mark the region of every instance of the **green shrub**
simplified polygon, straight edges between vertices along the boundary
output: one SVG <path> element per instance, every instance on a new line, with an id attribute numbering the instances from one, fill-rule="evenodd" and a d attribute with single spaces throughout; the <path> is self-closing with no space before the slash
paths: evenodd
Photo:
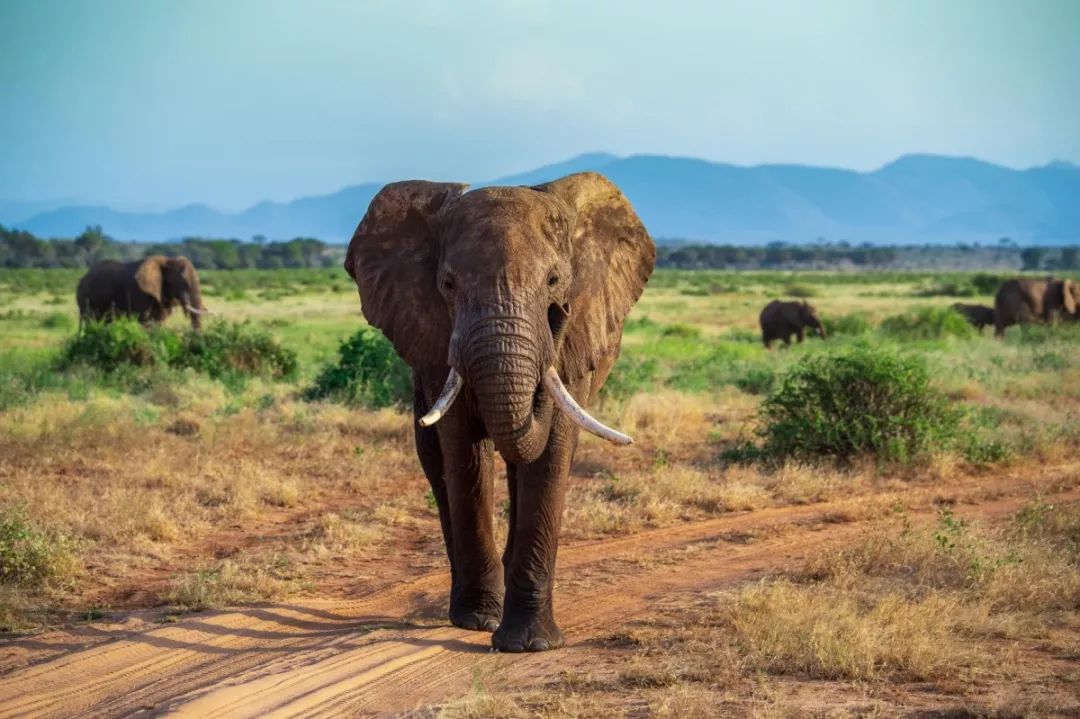
<path id="1" fill-rule="evenodd" d="M 850 335 L 854 336 L 867 334 L 873 330 L 873 326 L 868 314 L 864 312 L 856 312 L 845 315 L 824 318 L 823 322 L 828 336 L 844 335 Z"/>
<path id="2" fill-rule="evenodd" d="M 696 326 L 689 325 L 681 323 L 675 323 L 664 327 L 661 331 L 661 336 L 665 337 L 688 338 L 693 339 L 701 336 L 701 328 Z"/>
<path id="3" fill-rule="evenodd" d="M 305 394 L 308 399 L 327 399 L 375 408 L 408 403 L 412 401 L 412 383 L 411 370 L 398 356 L 390 343 L 380 331 L 364 327 L 339 345 L 337 362 L 324 367 Z"/>
<path id="4" fill-rule="evenodd" d="M 0 584 L 5 584 L 32 587 L 40 587 L 50 580 L 61 576 L 72 568 L 68 543 L 63 538 L 39 530 L 27 519 L 23 508 L 0 509 Z"/>
<path id="5" fill-rule="evenodd" d="M 113 322 L 91 322 L 84 324 L 81 331 L 66 342 L 61 352 L 59 365 L 62 370 L 82 365 L 110 374 L 136 367 L 153 367 L 192 368 L 213 378 L 234 381 L 247 376 L 259 376 L 275 379 L 288 379 L 295 375 L 297 364 L 295 352 L 283 347 L 267 332 L 248 323 L 210 322 L 200 333 L 189 329 L 180 335 L 160 327 L 145 328 L 132 318 L 121 318 Z"/>
<path id="6" fill-rule="evenodd" d="M 806 284 L 798 283 L 790 283 L 784 286 L 784 294 L 791 297 L 800 298 L 805 298 L 816 297 L 821 293 L 814 287 Z"/>
<path id="7" fill-rule="evenodd" d="M 297 358 L 295 352 L 282 346 L 268 332 L 249 323 L 215 322 L 209 324 L 200 332 L 186 331 L 178 351 L 171 359 L 170 363 L 173 367 L 194 369 L 216 379 L 233 379 L 241 377 L 256 376 L 279 380 L 294 378 L 297 368 Z"/>
<path id="8" fill-rule="evenodd" d="M 618 399 L 624 399 L 640 392 L 648 392 L 655 391 L 660 369 L 659 362 L 653 357 L 641 357 L 624 353 L 617 361 L 602 390 L 603 396 Z"/>
<path id="9" fill-rule="evenodd" d="M 779 460 L 787 458 L 809 459 L 828 458 L 848 460 L 858 456 L 872 456 L 883 461 L 904 463 L 924 456 L 933 450 L 951 443 L 957 432 L 959 414 L 949 408 L 945 398 L 931 386 L 929 372 L 922 358 L 864 346 L 858 346 L 833 354 L 808 355 L 783 375 L 764 401 L 760 413 L 759 435 L 764 441 L 763 450 L 766 456 Z"/>
<path id="10" fill-rule="evenodd" d="M 768 365 L 747 365 L 742 373 L 735 376 L 733 383 L 741 390 L 750 394 L 767 394 L 775 384 L 776 374 L 773 368 Z"/>
<path id="11" fill-rule="evenodd" d="M 113 322 L 88 322 L 83 325 L 80 332 L 67 340 L 60 353 L 60 369 L 67 369 L 77 365 L 93 367 L 107 373 L 116 371 L 125 366 L 141 367 L 167 363 L 178 350 L 179 342 L 175 336 L 170 338 L 163 331 L 148 331 L 132 318 L 120 318 Z"/>
<path id="12" fill-rule="evenodd" d="M 887 318 L 882 322 L 880 329 L 885 334 L 901 340 L 940 340 L 948 337 L 971 338 L 978 336 L 977 332 L 962 315 L 947 307 L 924 307 Z"/>
<path id="13" fill-rule="evenodd" d="M 41 321 L 42 328 L 49 329 L 68 329 L 74 327 L 75 323 L 75 319 L 69 315 L 61 312 L 53 312 L 43 317 Z"/>
<path id="14" fill-rule="evenodd" d="M 926 297 L 937 296 L 960 297 L 969 297 L 989 295 L 995 294 L 997 290 L 1008 277 L 999 275 L 986 273 L 977 273 L 973 275 L 939 281 L 916 290 L 915 295 Z"/>

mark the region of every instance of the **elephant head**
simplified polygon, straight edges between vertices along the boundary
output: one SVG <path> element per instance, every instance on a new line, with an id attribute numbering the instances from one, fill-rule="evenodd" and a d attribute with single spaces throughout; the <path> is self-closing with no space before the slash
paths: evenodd
<path id="1" fill-rule="evenodd" d="M 800 311 L 800 319 L 803 326 L 812 328 L 815 333 L 822 339 L 826 339 L 826 333 L 822 322 L 815 307 L 814 307 L 805 300 L 801 302 Z"/>
<path id="2" fill-rule="evenodd" d="M 467 185 L 413 181 L 390 184 L 377 194 L 351 240 L 345 266 L 358 285 L 365 317 L 388 337 L 401 357 L 422 376 L 448 376 L 442 394 L 420 424 L 426 426 L 438 421 L 464 387 L 469 387 L 478 413 L 500 453 L 511 463 L 537 460 L 547 444 L 555 405 L 586 430 L 622 444 L 630 439 L 602 425 L 579 407 L 562 383 L 594 373 L 592 387 L 601 385 L 619 349 L 623 319 L 640 295 L 655 263 L 655 247 L 628 201 L 612 183 L 596 173 L 581 173 L 535 187 L 486 187 L 467 192 Z"/>
<path id="3" fill-rule="evenodd" d="M 1080 285 L 1075 281 L 1069 279 L 1065 279 L 1056 283 L 1057 287 L 1056 291 L 1061 293 L 1060 305 L 1068 316 L 1073 317 L 1077 316 L 1080 305 Z"/>
<path id="4" fill-rule="evenodd" d="M 166 311 L 178 303 L 189 316 L 193 329 L 199 329 L 201 325 L 201 315 L 209 313 L 203 306 L 198 275 L 192 263 L 186 257 L 167 257 L 160 255 L 153 255 L 144 259 L 136 268 L 135 281 L 141 290 L 152 297 Z"/>

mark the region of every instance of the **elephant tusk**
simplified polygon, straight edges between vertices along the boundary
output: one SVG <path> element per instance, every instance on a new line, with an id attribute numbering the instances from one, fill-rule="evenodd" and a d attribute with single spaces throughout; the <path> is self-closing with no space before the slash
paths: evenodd
<path id="1" fill-rule="evenodd" d="M 432 406 L 428 413 L 421 417 L 418 422 L 421 427 L 428 427 L 439 421 L 455 400 L 464 385 L 464 379 L 455 369 L 451 368 L 441 393 Z"/>
<path id="2" fill-rule="evenodd" d="M 586 412 L 571 395 L 562 382 L 555 368 L 550 366 L 543 375 L 543 383 L 558 407 L 570 420 L 585 430 L 601 438 L 618 445 L 629 445 L 633 443 L 632 438 L 601 423 Z"/>
<path id="3" fill-rule="evenodd" d="M 184 308 L 189 312 L 193 314 L 200 315 L 206 315 L 215 314 L 211 311 L 206 309 L 199 309 L 194 307 L 190 305 L 184 305 Z"/>

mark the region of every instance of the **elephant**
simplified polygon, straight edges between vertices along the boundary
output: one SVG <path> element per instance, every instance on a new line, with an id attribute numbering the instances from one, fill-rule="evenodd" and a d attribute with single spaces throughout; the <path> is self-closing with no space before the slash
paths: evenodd
<path id="1" fill-rule="evenodd" d="M 981 333 L 985 327 L 994 325 L 994 308 L 984 305 L 974 304 L 956 303 L 950 306 L 955 311 L 960 314 L 973 326 Z"/>
<path id="2" fill-rule="evenodd" d="M 773 300 L 765 306 L 759 317 L 763 341 L 766 349 L 771 349 L 771 343 L 779 338 L 786 345 L 790 345 L 790 338 L 794 333 L 800 343 L 804 341 L 805 328 L 809 327 L 823 339 L 826 339 L 826 332 L 815 308 L 805 301 L 787 301 Z"/>
<path id="3" fill-rule="evenodd" d="M 153 255 L 137 261 L 123 262 L 107 260 L 96 263 L 80 280 L 77 290 L 77 301 L 80 313 L 80 322 L 95 319 L 111 319 L 119 315 L 136 316 L 142 324 L 160 323 L 167 319 L 174 305 L 180 305 L 189 317 L 192 327 L 197 331 L 201 326 L 201 316 L 208 313 L 203 304 L 198 275 L 192 263 L 185 257 L 171 257 Z"/>
<path id="4" fill-rule="evenodd" d="M 390 183 L 375 196 L 351 240 L 344 265 L 358 287 L 364 317 L 383 332 L 412 371 L 415 449 L 436 501 L 451 574 L 449 620 L 460 628 L 492 632 L 492 648 L 507 652 L 540 651 L 561 647 L 565 639 L 554 617 L 553 586 L 558 539 L 569 472 L 581 428 L 621 446 L 633 440 L 599 422 L 583 409 L 602 387 L 619 353 L 624 319 L 644 289 L 655 265 L 655 245 L 628 200 L 614 184 L 599 174 L 585 172 L 531 187 L 486 187 L 470 190 L 465 184 L 419 181 Z M 493 451 L 505 460 L 509 495 L 509 533 L 503 553 L 498 557 L 493 534 Z"/>
<path id="5" fill-rule="evenodd" d="M 1046 277 L 1044 278 L 1014 278 L 1003 283 L 996 293 L 994 315 L 995 337 L 1003 337 L 1006 327 L 1016 324 L 1025 324 L 1036 320 L 1051 323 L 1056 314 L 1064 313 L 1071 317 L 1075 318 L 1080 301 L 1080 284 L 1072 280 Z"/>

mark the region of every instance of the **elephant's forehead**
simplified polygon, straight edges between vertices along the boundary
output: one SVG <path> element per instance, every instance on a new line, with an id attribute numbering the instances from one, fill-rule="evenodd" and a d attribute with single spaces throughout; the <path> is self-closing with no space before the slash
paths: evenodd
<path id="1" fill-rule="evenodd" d="M 519 258 L 558 254 L 556 245 L 565 226 L 566 220 L 558 205 L 543 193 L 526 188 L 497 187 L 477 189 L 464 195 L 456 204 L 453 213 L 453 235 L 449 253 L 465 252 L 474 257 L 480 255 L 508 261 Z"/>

